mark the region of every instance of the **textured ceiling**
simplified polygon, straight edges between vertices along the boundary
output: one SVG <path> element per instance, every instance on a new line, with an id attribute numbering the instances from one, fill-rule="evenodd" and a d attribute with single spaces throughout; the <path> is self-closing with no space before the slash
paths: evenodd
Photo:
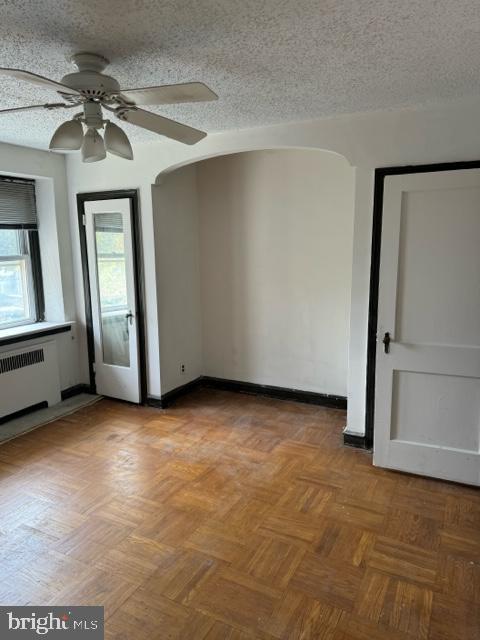
<path id="1" fill-rule="evenodd" d="M 480 2 L 476 0 L 77 0 L 0 0 L 0 66 L 23 68 L 58 80 L 73 69 L 66 59 L 76 51 L 91 51 L 103 54 L 112 61 L 106 72 L 116 77 L 124 88 L 198 80 L 208 84 L 221 97 L 217 103 L 162 107 L 153 110 L 210 132 L 313 118 L 328 115 L 416 105 L 426 105 L 480 94 Z M 54 129 L 70 112 L 29 112 L 0 116 L 0 140 L 45 148 Z M 56 94 L 17 81 L 1 79 L 0 84 L 0 104 L 3 108 L 56 100 Z M 125 125 L 133 140 L 154 139 L 156 135 Z"/>

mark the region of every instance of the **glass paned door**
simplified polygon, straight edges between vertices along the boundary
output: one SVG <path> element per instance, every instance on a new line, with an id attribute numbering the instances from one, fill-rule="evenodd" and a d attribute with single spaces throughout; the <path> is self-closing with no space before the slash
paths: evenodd
<path id="1" fill-rule="evenodd" d="M 95 213 L 94 217 L 99 303 L 101 319 L 103 362 L 107 364 L 129 367 L 130 363 L 129 348 L 129 310 L 127 288 L 125 249 L 125 241 L 122 215 L 118 213 Z"/>
<path id="2" fill-rule="evenodd" d="M 120 199 L 89 201 L 85 202 L 85 219 L 94 341 L 95 349 L 95 380 L 98 393 L 104 395 L 134 402 L 140 402 L 138 354 L 138 344 L 135 290 L 134 281 L 130 199 Z"/>

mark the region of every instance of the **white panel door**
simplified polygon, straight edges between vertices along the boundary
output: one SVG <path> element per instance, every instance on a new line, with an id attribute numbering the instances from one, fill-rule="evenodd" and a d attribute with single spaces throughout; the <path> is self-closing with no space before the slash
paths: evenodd
<path id="1" fill-rule="evenodd" d="M 140 395 L 137 323 L 130 202 L 128 198 L 120 199 L 89 201 L 85 202 L 85 219 L 95 355 L 95 377 L 97 392 L 102 395 L 139 403 Z"/>
<path id="2" fill-rule="evenodd" d="M 374 440 L 374 465 L 476 485 L 480 485 L 480 169 L 391 176 L 385 177 L 378 312 Z M 390 338 L 390 344 L 384 345 L 386 332 Z"/>

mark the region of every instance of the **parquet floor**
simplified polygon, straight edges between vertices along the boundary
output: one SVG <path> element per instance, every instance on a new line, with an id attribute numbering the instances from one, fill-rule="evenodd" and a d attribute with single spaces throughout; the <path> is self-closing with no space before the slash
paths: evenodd
<path id="1" fill-rule="evenodd" d="M 106 606 L 106 639 L 139 640 L 470 640 L 480 637 L 480 494 L 474 489 L 372 468 L 370 454 L 341 446 L 344 412 L 224 392 L 198 391 L 165 412 L 105 400 L 0 447 L 0 604 L 100 604 Z"/>

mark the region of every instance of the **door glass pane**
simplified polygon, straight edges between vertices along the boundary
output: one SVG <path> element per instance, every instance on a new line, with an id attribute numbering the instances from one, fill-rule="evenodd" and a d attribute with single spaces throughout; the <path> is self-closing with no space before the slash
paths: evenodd
<path id="1" fill-rule="evenodd" d="M 98 284 L 100 306 L 103 358 L 104 363 L 126 367 L 130 366 L 129 345 L 129 328 L 127 315 L 129 311 L 127 293 L 123 219 L 121 213 L 103 213 L 94 215 L 94 222 L 96 245 Z"/>

